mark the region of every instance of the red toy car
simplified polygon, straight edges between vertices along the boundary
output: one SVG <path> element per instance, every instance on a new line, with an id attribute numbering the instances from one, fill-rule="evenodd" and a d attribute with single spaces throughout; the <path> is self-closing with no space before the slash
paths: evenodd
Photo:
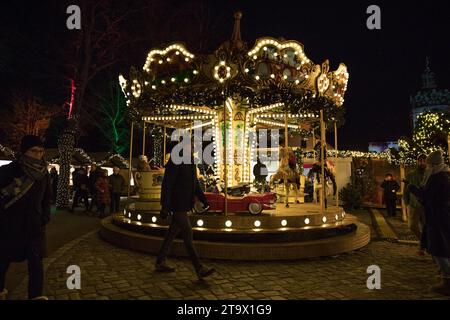
<path id="1" fill-rule="evenodd" d="M 276 198 L 276 194 L 271 192 L 264 193 L 251 193 L 240 197 L 232 196 L 228 196 L 227 201 L 227 210 L 230 212 L 249 212 L 255 215 L 260 214 L 264 210 L 275 209 Z M 225 197 L 223 193 L 212 193 L 206 192 L 205 195 L 210 207 L 205 209 L 201 202 L 196 202 L 194 206 L 194 211 L 197 213 L 203 213 L 207 211 L 215 211 L 224 212 L 225 201 Z"/>

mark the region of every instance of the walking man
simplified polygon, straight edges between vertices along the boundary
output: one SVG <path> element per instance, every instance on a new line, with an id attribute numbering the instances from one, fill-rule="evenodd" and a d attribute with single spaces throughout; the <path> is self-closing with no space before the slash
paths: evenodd
<path id="1" fill-rule="evenodd" d="M 169 252 L 172 242 L 178 233 L 181 232 L 185 247 L 191 259 L 198 278 L 201 279 L 210 275 L 216 271 L 212 268 L 206 269 L 200 262 L 196 251 L 193 244 L 193 233 L 188 214 L 193 208 L 196 197 L 203 203 L 204 207 L 208 207 L 207 200 L 198 182 L 196 166 L 193 162 L 192 150 L 194 145 L 190 143 L 190 138 L 184 137 L 183 142 L 179 143 L 189 144 L 182 150 L 190 150 L 190 157 L 187 157 L 189 161 L 177 164 L 175 158 L 179 158 L 179 155 L 172 155 L 166 165 L 162 184 L 161 197 L 161 218 L 165 219 L 171 214 L 171 222 L 168 230 L 159 252 L 155 267 L 157 272 L 174 272 L 175 268 L 169 267 L 166 263 L 166 258 Z"/>

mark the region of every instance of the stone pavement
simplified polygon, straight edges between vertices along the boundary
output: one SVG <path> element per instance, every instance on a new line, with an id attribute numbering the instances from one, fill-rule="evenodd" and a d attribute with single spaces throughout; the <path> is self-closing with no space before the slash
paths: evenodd
<path id="1" fill-rule="evenodd" d="M 333 257 L 283 262 L 251 262 L 205 261 L 206 265 L 216 267 L 217 273 L 203 282 L 196 280 L 191 264 L 188 259 L 169 259 L 169 263 L 177 267 L 177 272 L 170 274 L 160 274 L 152 272 L 156 257 L 118 248 L 103 241 L 96 232 L 92 232 L 60 248 L 47 260 L 46 293 L 50 299 L 98 299 L 102 300 L 117 299 L 353 299 L 449 299 L 429 291 L 428 287 L 436 282 L 436 267 L 429 257 L 421 258 L 416 256 L 416 246 L 374 240 L 366 247 L 357 251 Z M 81 266 L 81 290 L 70 290 L 66 288 L 67 267 L 74 264 Z M 370 290 L 366 288 L 367 267 L 374 264 L 381 268 L 381 290 Z M 22 299 L 26 297 L 26 280 L 11 295 L 10 299 Z"/>

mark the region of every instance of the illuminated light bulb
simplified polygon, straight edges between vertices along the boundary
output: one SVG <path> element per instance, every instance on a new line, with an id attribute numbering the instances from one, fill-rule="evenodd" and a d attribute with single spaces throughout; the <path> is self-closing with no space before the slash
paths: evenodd
<path id="1" fill-rule="evenodd" d="M 322 218 L 323 223 L 326 223 L 327 219 L 325 216 Z"/>
<path id="2" fill-rule="evenodd" d="M 254 54 L 253 59 L 255 59 L 256 61 L 257 57 L 256 54 L 255 56 Z"/>
<path id="3" fill-rule="evenodd" d="M 202 227 L 204 224 L 203 219 L 202 221 L 201 219 L 197 221 L 197 225 L 200 227 Z"/>
<path id="4" fill-rule="evenodd" d="M 335 215 L 335 220 L 338 220 L 338 215 Z"/>
<path id="5" fill-rule="evenodd" d="M 170 63 L 171 59 L 169 57 L 166 59 L 168 63 L 169 61 Z"/>
<path id="6" fill-rule="evenodd" d="M 307 226 L 310 222 L 310 219 L 308 218 L 307 217 L 304 221 L 304 222 Z"/>
<path id="7" fill-rule="evenodd" d="M 178 51 L 176 51 L 175 54 L 178 55 L 181 53 Z"/>
<path id="8" fill-rule="evenodd" d="M 187 83 L 189 80 L 188 78 L 185 78 L 184 81 L 185 82 Z"/>
<path id="9" fill-rule="evenodd" d="M 159 60 L 159 64 L 162 64 L 164 62 L 161 60 Z"/>
<path id="10" fill-rule="evenodd" d="M 287 226 L 287 220 L 283 220 L 282 219 L 281 224 L 283 227 Z"/>
<path id="11" fill-rule="evenodd" d="M 154 215 L 152 218 L 152 222 L 155 223 L 157 222 L 157 219 Z"/>
<path id="12" fill-rule="evenodd" d="M 171 80 L 173 82 L 175 82 L 176 79 L 172 77 Z"/>
<path id="13" fill-rule="evenodd" d="M 162 80 L 161 83 L 164 84 L 167 82 L 164 80 Z"/>
<path id="14" fill-rule="evenodd" d="M 196 74 L 194 75 L 198 74 L 198 71 L 197 70 L 193 70 L 193 74 Z"/>
<path id="15" fill-rule="evenodd" d="M 270 75 L 271 78 L 275 78 L 275 75 L 273 74 Z"/>
<path id="16" fill-rule="evenodd" d="M 185 59 L 186 62 L 189 62 L 189 58 L 187 56 Z"/>
<path id="17" fill-rule="evenodd" d="M 255 79 L 258 80 L 261 78 L 257 75 L 256 77 L 255 75 Z"/>
<path id="18" fill-rule="evenodd" d="M 256 227 L 260 227 L 261 226 L 261 222 L 258 220 L 257 219 L 254 223 L 255 228 Z"/>

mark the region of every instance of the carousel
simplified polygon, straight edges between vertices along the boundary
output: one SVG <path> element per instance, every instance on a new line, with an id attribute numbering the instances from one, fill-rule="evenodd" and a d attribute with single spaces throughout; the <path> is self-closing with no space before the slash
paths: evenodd
<path id="1" fill-rule="evenodd" d="M 266 260 L 295 259 L 339 254 L 366 246 L 370 239 L 370 229 L 340 208 L 335 177 L 336 169 L 327 158 L 325 133 L 327 129 L 334 129 L 336 149 L 338 123 L 342 121 L 344 97 L 349 76 L 345 64 L 340 64 L 336 71 L 331 71 L 328 60 L 318 65 L 309 60 L 300 42 L 266 37 L 260 39 L 250 48 L 241 40 L 240 25 L 242 14 L 238 12 L 235 16 L 235 22 L 231 40 L 224 43 L 211 55 L 192 54 L 183 44 L 176 43 L 160 49 L 151 50 L 141 71 L 132 67 L 128 76 L 119 75 L 119 81 L 126 98 L 131 119 L 130 164 L 132 159 L 134 136 L 142 134 L 142 150 L 136 170 L 130 167 L 129 176 L 137 188 L 136 196 L 128 189 L 128 200 L 124 212 L 103 220 L 101 234 L 104 239 L 117 245 L 139 251 L 157 253 L 170 222 L 160 218 L 160 192 L 164 172 L 163 165 L 174 148 L 168 148 L 186 137 L 200 137 L 199 148 L 194 150 L 199 170 L 198 175 L 210 206 L 205 208 L 197 202 L 190 217 L 199 256 L 205 258 L 243 260 Z M 293 149 L 288 143 L 294 135 L 313 140 L 316 160 L 312 171 L 315 183 L 313 202 L 305 202 L 305 185 L 306 177 L 300 174 Z M 177 256 L 185 256 L 182 240 L 175 240 L 170 254 Z M 328 194 L 327 181 L 333 181 L 332 196 Z M 267 168 L 267 163 L 276 163 L 275 169 L 271 172 Z"/>

